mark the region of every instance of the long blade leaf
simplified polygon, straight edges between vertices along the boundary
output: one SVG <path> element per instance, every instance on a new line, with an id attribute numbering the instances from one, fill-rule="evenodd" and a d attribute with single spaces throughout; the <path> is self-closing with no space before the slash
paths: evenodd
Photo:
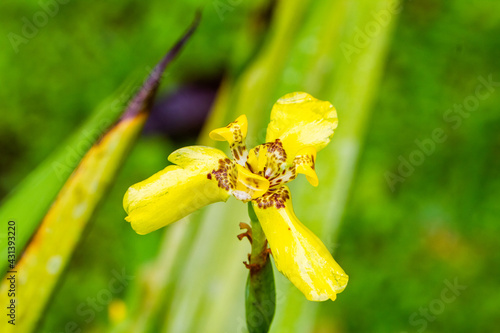
<path id="1" fill-rule="evenodd" d="M 112 182 L 123 160 L 139 133 L 149 113 L 161 76 L 167 65 L 171 62 L 194 31 L 198 23 L 198 18 L 190 29 L 153 70 L 141 88 L 129 104 L 120 120 L 88 151 L 62 188 L 20 260 L 15 267 L 18 292 L 16 296 L 16 325 L 10 325 L 4 320 L 0 327 L 2 332 L 20 331 L 25 332 L 33 331 L 57 283 L 97 205 Z M 5 304 L 11 302 L 8 298 L 9 281 L 4 279 L 0 287 L 0 303 Z M 16 221 L 16 216 L 11 217 Z"/>

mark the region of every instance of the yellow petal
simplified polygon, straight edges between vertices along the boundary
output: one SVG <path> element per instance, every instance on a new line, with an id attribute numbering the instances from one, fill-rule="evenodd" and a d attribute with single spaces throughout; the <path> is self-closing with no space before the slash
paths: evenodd
<path id="1" fill-rule="evenodd" d="M 271 114 L 271 120 L 268 126 L 267 131 L 266 142 L 271 142 L 277 139 L 280 139 L 286 152 L 288 162 L 292 161 L 299 151 L 306 147 L 313 147 L 318 151 L 324 148 L 329 142 L 338 123 L 337 112 L 330 102 L 325 101 L 321 101 L 304 92 L 296 92 L 285 95 L 274 104 Z"/>
<path id="2" fill-rule="evenodd" d="M 231 152 L 235 161 L 240 165 L 244 165 L 247 158 L 248 153 L 246 149 L 245 141 L 247 133 L 248 125 L 248 121 L 245 115 L 240 115 L 236 120 L 225 127 L 219 128 L 211 131 L 209 135 L 211 139 L 218 141 L 227 141 L 230 146 Z"/>
<path id="3" fill-rule="evenodd" d="M 124 196 L 123 203 L 124 208 L 128 215 L 125 219 L 131 223 L 133 229 L 139 234 L 145 234 L 158 229 L 182 218 L 202 207 L 220 201 L 226 201 L 229 195 L 227 191 L 218 187 L 217 182 L 207 174 L 218 167 L 219 161 L 227 158 L 225 154 L 218 149 L 200 146 L 184 147 L 174 152 L 169 156 L 169 160 L 178 165 L 171 165 L 147 179 L 130 187 Z"/>
<path id="4" fill-rule="evenodd" d="M 211 131 L 209 135 L 211 139 L 218 141 L 227 141 L 231 144 L 238 140 L 241 136 L 244 141 L 247 135 L 248 121 L 245 115 L 240 115 L 236 120 L 225 127 L 219 128 Z"/>
<path id="5" fill-rule="evenodd" d="M 276 266 L 310 301 L 336 300 L 336 294 L 344 290 L 348 281 L 348 277 L 332 256 L 321 240 L 302 224 L 295 216 L 287 187 L 283 186 L 280 193 L 281 198 L 272 197 L 280 204 L 271 206 L 254 201 L 253 207 L 269 243 Z"/>

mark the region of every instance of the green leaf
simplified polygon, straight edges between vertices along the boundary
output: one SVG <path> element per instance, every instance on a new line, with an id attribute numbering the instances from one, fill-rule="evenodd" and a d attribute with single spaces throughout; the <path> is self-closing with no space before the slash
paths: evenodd
<path id="1" fill-rule="evenodd" d="M 91 146 L 120 115 L 127 101 L 126 97 L 132 95 L 134 85 L 131 79 L 110 98 L 102 103 L 85 123 L 65 142 L 51 155 L 22 181 L 2 202 L 0 206 L 0 221 L 14 220 L 18 226 L 22 226 L 22 231 L 16 235 L 16 253 L 20 254 L 37 228 L 60 189 Z M 3 241 L 6 237 L 5 230 L 1 230 L 0 235 L 2 239 L 0 247 L 0 253 L 6 253 L 7 244 Z M 0 270 L 5 271 L 6 261 L 0 261 Z"/>
<path id="2" fill-rule="evenodd" d="M 20 304 L 16 314 L 16 325 L 8 325 L 5 320 L 0 323 L 0 331 L 5 332 L 23 331 L 30 332 L 34 330 L 53 291 L 97 206 L 107 191 L 146 120 L 163 73 L 167 65 L 171 62 L 194 31 L 198 23 L 198 18 L 190 29 L 153 70 L 130 102 L 120 119 L 85 154 L 58 194 L 15 268 L 18 273 L 16 303 Z M 0 303 L 7 305 L 10 301 L 8 296 L 9 280 L 3 279 L 0 289 Z M 10 219 L 21 222 L 16 214 L 10 215 Z M 24 232 L 24 224 L 19 223 L 20 234 Z M 26 207 L 30 202 L 24 202 Z"/>

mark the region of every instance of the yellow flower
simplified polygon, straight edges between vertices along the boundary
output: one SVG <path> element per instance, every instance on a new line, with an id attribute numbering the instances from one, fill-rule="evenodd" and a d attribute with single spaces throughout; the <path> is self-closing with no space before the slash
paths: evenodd
<path id="1" fill-rule="evenodd" d="M 304 174 L 313 187 L 319 185 L 315 169 L 316 153 L 328 144 L 338 123 L 336 110 L 329 102 L 317 100 L 308 94 L 299 92 L 285 95 L 274 105 L 267 131 L 266 142 L 248 151 L 245 144 L 247 132 L 247 120 L 244 114 L 227 126 L 210 132 L 211 139 L 229 142 L 233 159 L 229 159 L 222 151 L 214 148 L 195 146 L 179 149 L 168 157 L 173 164 L 149 178 L 129 188 L 124 198 L 124 208 L 128 214 L 126 218 L 138 234 L 145 234 L 176 221 L 196 210 L 211 203 L 227 200 L 230 195 L 243 202 L 251 202 L 268 241 L 277 268 L 311 301 L 335 300 L 336 294 L 343 291 L 348 281 L 348 277 L 319 238 L 303 225 L 294 214 L 290 192 L 285 184 L 296 178 L 297 174 Z"/>

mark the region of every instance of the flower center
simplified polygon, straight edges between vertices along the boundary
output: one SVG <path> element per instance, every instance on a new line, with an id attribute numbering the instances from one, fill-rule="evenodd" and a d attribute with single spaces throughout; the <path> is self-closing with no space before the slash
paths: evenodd
<path id="1" fill-rule="evenodd" d="M 219 186 L 225 189 L 238 199 L 245 202 L 256 199 L 271 191 L 275 191 L 279 187 L 295 178 L 296 174 L 294 165 L 287 167 L 286 158 L 286 154 L 281 142 L 278 138 L 275 142 L 267 143 L 258 146 L 254 148 L 248 153 L 245 148 L 242 155 L 238 151 L 238 156 L 244 156 L 247 158 L 243 161 L 239 161 L 233 154 L 234 160 L 226 159 L 219 161 L 219 168 L 211 172 L 208 176 L 210 179 L 212 174 L 218 182 Z"/>
<path id="2" fill-rule="evenodd" d="M 282 186 L 296 178 L 297 173 L 304 173 L 313 186 L 317 186 L 317 177 L 314 169 L 314 165 L 316 152 L 314 148 L 307 148 L 300 151 L 291 164 L 287 162 L 287 155 L 280 139 L 259 145 L 247 152 L 245 142 L 247 131 L 247 122 L 245 116 L 241 116 L 236 120 L 225 127 L 214 130 L 210 134 L 211 138 L 220 141 L 228 141 L 233 155 L 233 161 L 227 158 L 219 160 L 219 167 L 208 174 L 207 178 L 212 179 L 212 174 L 218 182 L 218 186 L 226 190 L 239 200 L 245 202 L 256 200 L 265 207 L 274 204 L 279 208 L 278 202 L 282 205 L 289 197 L 287 190 Z"/>
<path id="3" fill-rule="evenodd" d="M 247 166 L 252 172 L 269 180 L 271 189 L 284 184 L 294 179 L 296 175 L 294 166 L 287 166 L 286 159 L 287 161 L 287 155 L 280 140 L 276 139 L 274 142 L 270 142 L 257 146 L 250 151 L 246 164 Z"/>

